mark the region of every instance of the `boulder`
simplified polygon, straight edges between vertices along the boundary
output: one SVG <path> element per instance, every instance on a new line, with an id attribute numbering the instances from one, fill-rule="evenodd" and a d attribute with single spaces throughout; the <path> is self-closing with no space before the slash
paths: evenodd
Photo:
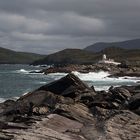
<path id="1" fill-rule="evenodd" d="M 65 97 L 69 97 L 74 98 L 81 93 L 85 91 L 91 91 L 92 89 L 90 88 L 84 83 L 76 76 L 73 74 L 71 73 L 66 76 L 58 80 L 46 85 L 39 88 L 38 90 L 50 91 L 51 92 L 55 94 L 64 96 Z"/>
<path id="2" fill-rule="evenodd" d="M 109 90 L 112 94 L 112 98 L 117 99 L 121 102 L 129 99 L 131 96 L 130 92 L 126 89 L 121 87 L 118 87 L 114 88 L 110 88 Z"/>
<path id="3" fill-rule="evenodd" d="M 104 138 L 104 140 L 133 140 L 131 139 L 139 140 L 140 136 L 140 120 L 139 116 L 133 113 L 134 112 L 126 111 L 124 110 L 119 113 L 114 115 L 105 121 L 104 126 L 105 130 L 104 135 L 105 133 Z"/>
<path id="4" fill-rule="evenodd" d="M 97 119 L 98 120 L 103 122 L 104 121 L 108 119 L 118 113 L 120 111 L 113 109 L 106 109 L 96 106 L 92 107 L 90 109 L 92 113 Z"/>
<path id="5" fill-rule="evenodd" d="M 115 102 L 114 97 L 113 99 L 111 93 L 108 92 L 108 93 L 104 91 L 100 91 L 102 92 L 98 92 L 93 98 L 92 97 L 93 101 L 90 101 L 88 105 L 89 108 L 96 106 L 106 109 L 118 109 L 119 107 L 118 106 L 120 105 L 113 103 Z"/>
<path id="6" fill-rule="evenodd" d="M 64 73 L 68 73 L 73 72 L 69 69 L 68 69 L 61 67 L 50 67 L 50 68 L 42 70 L 41 72 L 45 74 L 55 73 L 59 72 Z"/>
<path id="7" fill-rule="evenodd" d="M 89 92 L 84 92 L 76 97 L 75 100 L 76 102 L 80 102 L 85 104 L 85 105 L 89 106 L 90 103 L 94 101 L 94 96 L 97 94 L 93 91 Z"/>
<path id="8" fill-rule="evenodd" d="M 10 140 L 14 138 L 13 136 L 9 135 L 5 134 L 7 133 L 1 132 L 0 133 L 0 140 Z"/>
<path id="9" fill-rule="evenodd" d="M 11 99 L 7 100 L 3 103 L 6 107 L 7 107 L 15 105 L 16 102 L 13 100 L 9 100 Z"/>
<path id="10" fill-rule="evenodd" d="M 44 115 L 48 113 L 49 113 L 49 108 L 45 106 L 41 106 L 37 107 L 38 106 L 34 107 L 33 106 L 33 110 L 32 113 L 38 115 Z"/>
<path id="11" fill-rule="evenodd" d="M 84 104 L 80 103 L 77 103 L 73 104 L 68 104 L 70 105 L 62 104 L 57 104 L 55 108 L 54 113 L 64 116 L 71 119 L 76 120 L 82 123 L 88 123 L 92 121 L 94 122 L 94 117 L 89 109 Z"/>
<path id="12" fill-rule="evenodd" d="M 140 115 L 140 93 L 137 94 L 131 97 L 128 103 L 129 103 L 129 109 L 133 111 L 139 115 Z"/>
<path id="13" fill-rule="evenodd" d="M 34 91 L 23 96 L 17 100 L 16 110 L 18 110 L 23 113 L 26 113 L 30 111 L 30 107 L 31 108 L 31 112 L 33 107 L 47 107 L 45 108 L 50 107 L 48 108 L 53 109 L 57 103 L 65 103 L 67 104 L 75 102 L 70 98 L 57 95 L 49 91 L 39 90 L 35 90 L 37 91 Z M 35 108 L 34 110 L 36 110 Z"/>
<path id="14" fill-rule="evenodd" d="M 1 103 L 0 104 L 0 113 L 2 113 L 6 110 L 8 110 L 12 107 L 15 106 L 16 102 L 13 100 L 6 100 L 5 102 Z"/>

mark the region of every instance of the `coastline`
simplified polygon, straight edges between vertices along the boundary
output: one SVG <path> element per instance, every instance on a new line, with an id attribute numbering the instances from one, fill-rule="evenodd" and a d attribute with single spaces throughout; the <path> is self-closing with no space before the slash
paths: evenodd
<path id="1" fill-rule="evenodd" d="M 71 73 L 73 71 L 81 72 L 82 73 L 97 72 L 102 71 L 109 72 L 112 77 L 114 76 L 115 77 L 125 76 L 140 77 L 140 67 L 137 66 L 137 67 L 126 65 L 122 65 L 106 64 L 100 64 L 86 65 L 70 64 L 66 65 L 59 65 L 61 66 L 57 65 L 55 67 L 55 65 L 51 67 L 41 70 L 40 73 L 44 73 L 45 74 L 61 72 L 64 73 Z"/>
<path id="2" fill-rule="evenodd" d="M 140 86 L 132 86 L 110 87 L 109 92 L 103 91 L 95 91 L 94 87 L 89 87 L 84 83 L 75 75 L 70 73 L 66 76 L 62 78 L 51 83 L 45 85 L 39 88 L 32 92 L 30 92 L 16 100 L 17 101 L 8 100 L 0 104 L 0 138 L 12 140 L 10 139 L 28 139 L 26 140 L 32 139 L 37 140 L 41 139 L 60 140 L 82 140 L 101 139 L 105 140 L 119 138 L 124 140 L 133 138 L 138 139 L 140 136 L 140 116 L 139 104 L 140 98 L 139 97 Z"/>

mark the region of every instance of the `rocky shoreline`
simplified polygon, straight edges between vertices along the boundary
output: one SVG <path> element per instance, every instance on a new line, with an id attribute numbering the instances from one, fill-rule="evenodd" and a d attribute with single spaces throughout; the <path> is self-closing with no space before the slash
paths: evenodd
<path id="1" fill-rule="evenodd" d="M 41 70 L 40 73 L 48 74 L 51 73 L 58 73 L 56 72 L 65 73 L 71 73 L 72 71 L 76 71 L 82 73 L 97 72 L 102 71 L 106 71 L 110 73 L 110 77 L 121 77 L 125 76 L 136 77 L 140 77 L 140 67 L 136 67 L 125 65 L 127 64 L 123 64 L 116 66 L 118 65 L 108 64 L 100 64 L 86 65 L 70 64 L 67 65 L 55 66 Z"/>
<path id="2" fill-rule="evenodd" d="M 107 91 L 95 91 L 94 87 L 89 87 L 73 74 L 70 73 L 66 76 L 58 80 L 43 86 L 34 91 L 27 94 L 21 97 L 16 101 L 8 100 L 0 104 L 0 140 L 131 140 L 133 139 L 138 140 L 140 137 L 140 86 L 130 86 L 112 87 Z"/>

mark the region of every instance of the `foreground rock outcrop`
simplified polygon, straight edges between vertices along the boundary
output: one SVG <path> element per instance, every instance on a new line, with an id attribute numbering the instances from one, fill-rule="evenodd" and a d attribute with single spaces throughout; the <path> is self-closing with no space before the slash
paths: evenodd
<path id="1" fill-rule="evenodd" d="M 25 95 L 21 97 L 16 101 L 8 100 L 0 104 L 0 139 L 3 140 L 47 140 L 112 140 L 130 140 L 134 139 L 138 140 L 140 137 L 140 95 L 140 86 L 132 86 L 112 87 L 107 91 L 103 91 L 97 92 L 92 88 L 89 87 L 73 74 L 68 74 L 66 77 L 43 86 L 36 90 Z"/>

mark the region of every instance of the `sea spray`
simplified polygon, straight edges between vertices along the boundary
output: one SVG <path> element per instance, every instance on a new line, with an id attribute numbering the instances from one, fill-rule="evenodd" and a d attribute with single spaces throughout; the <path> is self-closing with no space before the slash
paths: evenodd
<path id="1" fill-rule="evenodd" d="M 0 98 L 0 103 L 2 103 L 8 99 L 5 98 Z"/>
<path id="2" fill-rule="evenodd" d="M 94 72 L 84 73 L 80 73 L 76 71 L 73 71 L 72 73 L 79 77 L 81 80 L 86 81 L 92 81 L 96 80 L 103 79 L 110 75 L 108 72 L 101 71 L 99 72 Z"/>
<path id="3" fill-rule="evenodd" d="M 13 97 L 19 97 L 24 93 L 28 91 L 32 91 L 44 85 L 59 79 L 67 75 L 69 73 L 53 73 L 45 75 L 43 74 L 34 73 L 30 73 L 31 71 L 35 71 L 41 69 L 39 68 L 26 65 L 1 65 L 0 68 L 0 91 L 0 95 L 1 101 L 4 101 L 6 99 L 10 99 Z M 136 85 L 138 84 L 137 81 L 140 81 L 137 77 L 131 78 L 133 77 L 128 77 L 112 78 L 107 76 L 111 75 L 107 72 L 102 71 L 98 72 L 82 73 L 75 71 L 73 73 L 90 86 L 94 86 L 96 90 L 106 90 L 111 86 L 131 85 Z"/>

